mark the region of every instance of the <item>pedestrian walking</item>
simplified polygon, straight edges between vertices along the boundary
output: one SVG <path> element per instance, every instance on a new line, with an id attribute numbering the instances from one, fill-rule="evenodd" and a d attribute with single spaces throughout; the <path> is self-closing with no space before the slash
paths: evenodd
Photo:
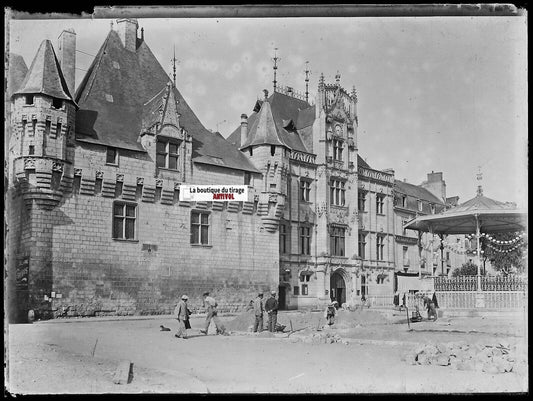
<path id="1" fill-rule="evenodd" d="M 187 295 L 182 295 L 181 299 L 176 306 L 174 313 L 178 322 L 178 330 L 174 337 L 180 338 L 187 339 L 187 329 L 191 328 L 189 320 L 190 312 L 187 305 L 188 297 Z"/>
<path id="2" fill-rule="evenodd" d="M 276 299 L 276 292 L 271 290 L 271 296 L 265 303 L 264 308 L 268 315 L 268 329 L 271 333 L 276 331 L 277 318 L 278 308 L 278 302 Z"/>
<path id="3" fill-rule="evenodd" d="M 255 318 L 253 330 L 253 332 L 262 332 L 264 327 L 263 324 L 263 316 L 264 310 L 263 297 L 263 293 L 259 293 L 253 303 L 253 306 Z"/>
<path id="4" fill-rule="evenodd" d="M 399 291 L 396 291 L 394 294 L 393 300 L 394 308 L 397 310 L 401 309 L 398 307 L 400 306 L 399 301 L 400 301 L 399 296 Z"/>
<path id="5" fill-rule="evenodd" d="M 205 324 L 204 330 L 200 330 L 201 333 L 207 335 L 211 320 L 213 320 L 215 325 L 217 334 L 225 334 L 225 328 L 218 317 L 218 312 L 217 307 L 218 305 L 215 299 L 211 297 L 209 292 L 205 292 L 203 295 L 203 304 L 206 309 L 207 314 Z"/>
<path id="6" fill-rule="evenodd" d="M 335 321 L 335 317 L 337 312 L 336 307 L 338 303 L 336 302 L 338 301 L 333 301 L 332 303 L 327 306 L 324 315 L 329 326 L 333 325 Z"/>
<path id="7" fill-rule="evenodd" d="M 428 320 L 432 320 L 436 321 L 437 319 L 437 314 L 435 304 L 431 298 L 426 295 L 423 296 L 424 307 L 427 309 L 428 313 Z"/>

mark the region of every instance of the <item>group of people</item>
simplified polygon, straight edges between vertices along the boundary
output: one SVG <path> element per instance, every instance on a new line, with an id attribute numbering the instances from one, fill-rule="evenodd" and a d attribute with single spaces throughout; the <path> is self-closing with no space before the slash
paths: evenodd
<path id="1" fill-rule="evenodd" d="M 258 293 L 257 297 L 254 299 L 253 304 L 254 315 L 255 317 L 253 328 L 253 332 L 262 332 L 264 327 L 263 322 L 263 317 L 265 312 L 267 313 L 268 317 L 267 327 L 269 332 L 276 332 L 277 318 L 279 304 L 276 298 L 276 292 L 271 290 L 270 297 L 265 301 L 263 301 L 263 293 Z"/>
<path id="2" fill-rule="evenodd" d="M 223 335 L 227 334 L 224 326 L 218 317 L 218 311 L 217 309 L 218 305 L 215 299 L 211 297 L 209 292 L 205 292 L 203 295 L 203 305 L 206 309 L 206 319 L 204 328 L 199 331 L 206 336 L 212 319 L 216 328 L 216 333 Z M 178 338 L 187 339 L 187 329 L 191 328 L 189 320 L 191 313 L 190 309 L 188 307 L 188 295 L 182 295 L 181 299 L 175 307 L 174 314 L 178 322 L 178 330 L 174 337 Z"/>
<path id="3" fill-rule="evenodd" d="M 418 293 L 417 292 L 416 297 L 422 300 L 424 307 L 428 313 L 428 320 L 432 320 L 437 321 L 437 311 L 435 310 L 439 308 L 435 292 L 432 292 L 431 297 L 426 294 Z M 401 311 L 407 308 L 407 294 L 405 293 L 402 294 L 401 305 L 400 302 L 400 294 L 397 290 L 394 295 L 393 301 L 395 308 Z M 418 310 L 418 304 L 414 307 Z"/>
<path id="4" fill-rule="evenodd" d="M 271 291 L 270 297 L 263 303 L 263 293 L 259 293 L 257 297 L 253 302 L 254 313 L 255 315 L 254 332 L 260 332 L 264 329 L 263 322 L 263 315 L 265 311 L 268 315 L 268 330 L 275 333 L 277 322 L 277 315 L 279 306 L 275 291 Z M 206 309 L 206 318 L 204 328 L 199 331 L 206 336 L 212 320 L 215 325 L 217 334 L 226 335 L 227 333 L 225 328 L 218 317 L 217 302 L 208 292 L 203 293 L 203 305 Z M 178 322 L 178 330 L 174 337 L 178 338 L 187 339 L 187 329 L 191 328 L 189 318 L 192 313 L 188 307 L 188 295 L 182 295 L 181 299 L 175 307 L 174 314 Z"/>

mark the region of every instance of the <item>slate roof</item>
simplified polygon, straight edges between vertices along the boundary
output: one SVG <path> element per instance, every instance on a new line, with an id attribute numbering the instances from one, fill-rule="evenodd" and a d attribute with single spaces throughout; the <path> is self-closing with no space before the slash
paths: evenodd
<path id="1" fill-rule="evenodd" d="M 7 87 L 7 93 L 10 98 L 21 86 L 28 71 L 27 66 L 22 56 L 18 55 L 19 54 L 10 53 L 9 56 L 8 74 Z"/>
<path id="2" fill-rule="evenodd" d="M 269 104 L 264 107 L 264 100 L 256 102 L 253 113 L 248 117 L 248 141 L 243 145 L 272 144 L 278 144 L 288 146 L 290 149 L 307 153 L 312 153 L 312 138 L 310 141 L 304 140 L 313 134 L 307 129 L 314 122 L 314 106 L 310 106 L 308 102 L 278 92 L 274 92 L 266 101 Z M 238 148 L 242 147 L 240 135 L 240 125 L 228 136 L 227 140 Z M 264 123 L 270 124 L 268 129 L 270 133 L 263 132 L 264 124 L 260 124 L 257 120 L 262 111 L 267 106 L 272 117 L 265 117 Z M 257 135 L 256 128 L 260 128 L 259 136 Z M 274 129 L 276 133 L 275 137 L 273 134 Z"/>
<path id="3" fill-rule="evenodd" d="M 269 101 L 263 103 L 257 117 L 248 129 L 247 139 L 244 144 L 241 144 L 241 148 L 245 148 L 249 146 L 265 144 L 272 145 L 277 145 L 290 147 L 281 139 L 279 133 L 281 130 L 273 116 Z"/>
<path id="4" fill-rule="evenodd" d="M 444 203 L 438 198 L 429 191 L 428 190 L 416 185 L 401 181 L 402 180 L 395 180 L 395 191 L 412 197 L 418 199 L 427 201 L 435 204 L 444 205 Z"/>
<path id="5" fill-rule="evenodd" d="M 138 151 L 145 151 L 138 141 L 143 122 L 149 112 L 145 104 L 150 102 L 157 103 L 154 97 L 162 96 L 167 84 L 170 80 L 168 76 L 144 41 L 138 39 L 136 52 L 132 52 L 125 49 L 117 33 L 111 29 L 76 93 L 76 99 L 80 107 L 76 121 L 76 140 Z M 258 172 L 244 155 L 233 147 L 218 133 L 212 133 L 205 128 L 191 109 L 179 91 L 173 86 L 173 93 L 177 102 L 180 125 L 193 137 L 193 162 L 212 164 L 247 171 Z"/>
<path id="6" fill-rule="evenodd" d="M 358 154 L 357 157 L 357 167 L 361 167 L 369 169 L 371 169 L 371 168 L 363 158 Z"/>
<path id="7" fill-rule="evenodd" d="M 61 70 L 60 66 L 52 45 L 49 40 L 44 40 L 41 44 L 24 79 L 19 88 L 14 94 L 43 94 L 60 99 L 73 101 L 72 97 L 69 91 Z"/>

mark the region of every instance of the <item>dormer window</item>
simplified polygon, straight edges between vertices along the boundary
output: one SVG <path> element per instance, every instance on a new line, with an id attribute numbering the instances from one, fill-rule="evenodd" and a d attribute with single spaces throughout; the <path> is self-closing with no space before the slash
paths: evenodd
<path id="1" fill-rule="evenodd" d="M 178 170 L 179 147 L 178 143 L 168 139 L 159 138 L 157 141 L 156 150 L 156 166 L 160 168 L 165 168 L 174 170 Z"/>
<path id="2" fill-rule="evenodd" d="M 118 165 L 118 150 L 115 148 L 111 147 L 107 147 L 106 154 L 106 164 Z"/>
<path id="3" fill-rule="evenodd" d="M 63 106 L 63 100 L 61 99 L 56 98 L 52 98 L 52 107 L 56 109 L 61 109 Z"/>
<path id="4" fill-rule="evenodd" d="M 34 103 L 34 95 L 26 95 L 25 98 L 25 104 L 28 105 L 33 105 Z"/>

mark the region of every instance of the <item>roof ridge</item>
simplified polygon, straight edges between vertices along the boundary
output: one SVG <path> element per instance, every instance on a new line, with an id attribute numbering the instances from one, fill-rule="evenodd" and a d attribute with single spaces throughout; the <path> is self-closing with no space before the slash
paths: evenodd
<path id="1" fill-rule="evenodd" d="M 107 36 L 90 68 L 89 69 L 90 72 L 96 71 L 97 72 L 102 61 L 103 57 L 105 53 L 105 48 L 107 47 L 109 39 L 111 35 L 114 31 L 112 29 Z M 96 79 L 96 73 L 94 73 L 92 77 L 92 79 L 85 94 L 85 100 L 86 100 L 90 93 L 92 89 L 94 83 Z"/>

